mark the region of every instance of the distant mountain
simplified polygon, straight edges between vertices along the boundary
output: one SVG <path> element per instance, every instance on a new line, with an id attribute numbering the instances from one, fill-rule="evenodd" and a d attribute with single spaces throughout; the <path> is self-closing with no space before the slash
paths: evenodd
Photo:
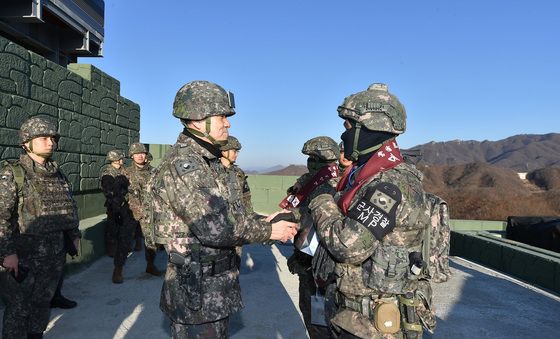
<path id="1" fill-rule="evenodd" d="M 253 166 L 254 167 L 243 168 L 244 172 L 247 174 L 261 174 L 274 171 L 280 170 L 284 168 L 285 166 L 280 165 L 276 165 L 271 167 Z"/>
<path id="2" fill-rule="evenodd" d="M 526 178 L 521 177 L 513 170 L 484 163 L 472 163 L 452 166 L 419 164 L 417 168 L 424 173 L 423 185 L 426 191 L 434 193 L 445 199 L 449 203 L 451 217 L 455 219 L 482 220 L 506 220 L 508 216 L 560 216 L 560 167 L 540 169 L 527 173 Z"/>
<path id="3" fill-rule="evenodd" d="M 433 142 L 413 147 L 411 150 L 420 150 L 422 155 L 420 162 L 425 164 L 440 165 L 455 165 L 479 162 L 485 162 L 497 166 L 511 169 L 517 172 L 528 172 L 538 169 L 553 166 L 560 166 L 560 134 L 555 133 L 540 135 L 518 135 L 496 141 L 461 141 Z"/>
<path id="4" fill-rule="evenodd" d="M 292 164 L 287 167 L 277 170 L 269 172 L 264 173 L 262 174 L 269 175 L 275 175 L 294 176 L 300 176 L 308 172 L 307 166 L 303 165 L 294 165 Z"/>

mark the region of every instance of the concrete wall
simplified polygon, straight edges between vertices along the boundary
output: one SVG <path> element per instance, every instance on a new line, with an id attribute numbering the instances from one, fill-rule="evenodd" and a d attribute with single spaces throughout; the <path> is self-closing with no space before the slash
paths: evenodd
<path id="1" fill-rule="evenodd" d="M 19 145 L 18 131 L 22 123 L 31 116 L 43 116 L 56 124 L 61 137 L 54 157 L 71 183 L 78 205 L 81 223 L 80 227 L 85 236 L 82 246 L 82 255 L 73 262 L 92 260 L 103 252 L 102 230 L 105 211 L 103 206 L 104 198 L 100 189 L 99 175 L 102 167 L 106 164 L 105 155 L 109 150 L 117 148 L 127 151 L 129 143 L 139 141 L 140 119 L 140 109 L 139 105 L 120 95 L 120 82 L 91 65 L 71 64 L 66 69 L 0 36 L 0 160 L 18 158 L 22 151 Z"/>
<path id="2" fill-rule="evenodd" d="M 30 116 L 43 116 L 56 123 L 61 137 L 57 151 L 54 157 L 71 182 L 80 208 L 80 218 L 88 218 L 103 213 L 103 201 L 99 189 L 99 175 L 101 167 L 105 164 L 105 153 L 114 148 L 127 150 L 129 144 L 139 140 L 140 120 L 140 109 L 137 104 L 120 96 L 120 82 L 91 65 L 71 64 L 66 69 L 0 36 L 0 159 L 18 158 L 22 151 L 18 144 L 18 131 L 21 124 Z"/>

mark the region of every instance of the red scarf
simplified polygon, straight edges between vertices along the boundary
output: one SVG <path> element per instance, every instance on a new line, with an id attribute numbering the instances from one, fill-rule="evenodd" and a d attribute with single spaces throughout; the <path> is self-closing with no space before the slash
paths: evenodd
<path id="1" fill-rule="evenodd" d="M 289 195 L 282 200 L 278 205 L 282 208 L 292 208 L 297 207 L 300 203 L 306 199 L 309 194 L 326 181 L 330 179 L 338 177 L 339 171 L 339 167 L 335 164 L 331 164 L 320 169 L 311 180 L 308 181 L 306 185 L 302 188 L 294 195 Z"/>
<path id="2" fill-rule="evenodd" d="M 368 179 L 377 174 L 395 167 L 402 162 L 402 157 L 398 146 L 395 140 L 389 140 L 382 144 L 382 145 L 379 149 L 367 162 L 359 172 L 349 190 L 342 195 L 338 202 L 338 205 L 344 215 L 346 215 L 352 199 L 359 189 L 366 183 Z M 342 191 L 346 188 L 349 178 L 353 166 L 345 170 L 342 178 L 337 186 L 337 191 Z"/>

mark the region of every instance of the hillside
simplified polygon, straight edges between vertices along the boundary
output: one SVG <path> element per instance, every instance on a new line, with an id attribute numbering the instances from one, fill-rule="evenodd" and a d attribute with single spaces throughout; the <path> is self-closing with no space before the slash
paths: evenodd
<path id="1" fill-rule="evenodd" d="M 528 180 L 523 180 L 512 170 L 483 163 L 472 163 L 472 164 L 448 166 L 436 165 L 419 165 L 418 167 L 425 175 L 423 183 L 426 191 L 435 193 L 445 199 L 450 207 L 451 217 L 457 219 L 482 220 L 505 220 L 509 216 L 519 215 L 528 216 L 551 215 L 560 215 L 560 168 L 534 170 L 526 175 Z"/>
<path id="2" fill-rule="evenodd" d="M 518 172 L 527 172 L 546 167 L 555 166 L 560 166 L 560 134 L 555 133 L 540 135 L 518 135 L 496 141 L 461 141 L 433 142 L 413 147 L 411 150 L 419 150 L 422 154 L 421 163 L 436 165 L 455 165 L 479 162 L 484 162 L 497 166 L 514 170 Z"/>
<path id="3" fill-rule="evenodd" d="M 304 165 L 293 165 L 293 164 L 284 168 L 277 170 L 265 173 L 262 174 L 267 175 L 275 175 L 294 176 L 300 176 L 308 172 L 307 167 Z"/>

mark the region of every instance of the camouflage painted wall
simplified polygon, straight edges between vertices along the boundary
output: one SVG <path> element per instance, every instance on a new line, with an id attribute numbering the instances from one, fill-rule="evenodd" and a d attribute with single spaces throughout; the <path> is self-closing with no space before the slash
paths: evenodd
<path id="1" fill-rule="evenodd" d="M 18 158 L 22 151 L 18 144 L 18 128 L 28 117 L 38 115 L 47 117 L 56 122 L 61 137 L 55 158 L 72 183 L 74 191 L 79 195 L 88 194 L 99 194 L 99 175 L 101 167 L 105 164 L 105 155 L 110 149 L 119 148 L 126 151 L 129 144 L 139 140 L 140 118 L 140 106 L 120 95 L 120 82 L 91 65 L 71 64 L 66 69 L 0 36 L 0 159 Z M 87 205 L 86 201 L 79 201 L 80 205 Z"/>

